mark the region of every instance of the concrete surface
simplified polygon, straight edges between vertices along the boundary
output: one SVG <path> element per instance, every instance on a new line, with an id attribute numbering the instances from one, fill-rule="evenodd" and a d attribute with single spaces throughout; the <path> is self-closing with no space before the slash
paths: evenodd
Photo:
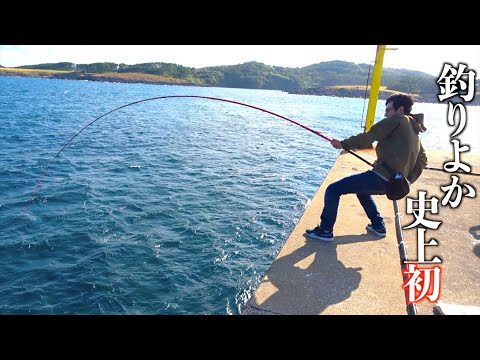
<path id="1" fill-rule="evenodd" d="M 242 311 L 242 315 L 265 315 L 269 314 L 302 315 L 406 315 L 407 310 L 396 231 L 393 203 L 384 196 L 375 196 L 377 204 L 386 221 L 387 237 L 382 239 L 368 233 L 365 228 L 369 221 L 355 195 L 345 195 L 341 197 L 337 221 L 334 231 L 335 242 L 325 242 L 307 239 L 304 235 L 305 229 L 317 226 L 323 205 L 323 198 L 326 186 L 348 175 L 367 170 L 371 167 L 349 153 L 342 152 L 271 266 L 263 280 Z M 452 174 L 442 171 L 426 170 L 414 185 L 408 197 L 418 200 L 418 191 L 427 191 L 427 199 L 438 197 L 438 214 L 427 214 L 426 218 L 443 222 L 437 230 L 426 229 L 425 242 L 435 238 L 440 245 L 426 247 L 426 259 L 438 255 L 442 260 L 443 273 L 440 300 L 450 304 L 474 307 L 480 306 L 480 214 L 478 198 L 463 197 L 460 205 L 455 209 L 440 204 L 446 193 L 440 187 L 452 184 Z M 444 162 L 454 160 L 453 151 L 427 151 L 428 166 L 442 168 Z M 417 259 L 417 227 L 403 231 L 409 261 Z M 423 300 L 415 305 L 419 315 L 432 315 L 440 312 L 437 304 Z M 480 173 L 480 154 L 461 153 L 461 161 L 472 166 L 472 172 Z M 415 220 L 414 215 L 406 213 L 406 198 L 398 201 L 403 228 Z M 480 177 L 464 174 L 456 174 L 459 178 L 459 185 L 467 183 L 479 191 Z M 375 156 L 373 148 L 356 152 L 373 163 Z"/>

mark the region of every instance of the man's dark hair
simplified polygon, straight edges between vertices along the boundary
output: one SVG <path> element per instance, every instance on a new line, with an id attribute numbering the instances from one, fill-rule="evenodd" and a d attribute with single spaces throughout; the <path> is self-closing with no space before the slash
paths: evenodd
<path id="1" fill-rule="evenodd" d="M 386 105 L 391 102 L 393 102 L 393 107 L 395 111 L 401 106 L 405 107 L 404 108 L 404 113 L 406 114 L 410 114 L 413 105 L 415 100 L 413 96 L 409 94 L 400 93 L 396 93 L 389 96 L 386 100 Z"/>

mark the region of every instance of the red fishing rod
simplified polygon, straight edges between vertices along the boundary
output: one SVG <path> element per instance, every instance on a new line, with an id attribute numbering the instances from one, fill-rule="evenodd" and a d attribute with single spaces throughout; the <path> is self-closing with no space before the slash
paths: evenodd
<path id="1" fill-rule="evenodd" d="M 96 118 L 86 125 L 71 138 L 54 157 L 49 164 L 38 182 L 30 198 L 30 203 L 31 203 L 40 185 L 54 161 L 60 154 L 81 132 L 94 123 L 104 117 L 114 112 L 123 108 L 144 102 L 169 98 L 198 98 L 207 99 L 231 103 L 255 109 L 275 116 L 290 122 L 321 137 L 327 141 L 332 142 L 332 139 L 331 139 L 320 132 L 310 128 L 296 121 L 271 111 L 262 108 L 237 101 L 214 97 L 193 95 L 170 95 L 168 96 L 160 96 L 137 101 L 123 105 L 104 114 Z M 350 150 L 345 150 L 367 164 L 373 167 L 373 163 L 372 163 Z M 437 170 L 442 171 L 444 170 L 430 167 L 426 167 L 427 170 Z M 480 174 L 471 172 L 464 174 L 471 175 L 480 176 Z"/>
<path id="2" fill-rule="evenodd" d="M 231 103 L 244 106 L 264 112 L 275 116 L 290 122 L 301 127 L 330 142 L 333 140 L 331 139 L 320 132 L 310 128 L 294 120 L 268 110 L 262 108 L 237 101 L 214 97 L 191 95 L 171 95 L 169 96 L 160 96 L 136 101 L 116 108 L 96 118 L 86 125 L 73 136 L 68 141 L 54 157 L 48 165 L 31 195 L 30 202 L 31 203 L 39 187 L 51 166 L 55 160 L 66 147 L 83 131 L 97 121 L 106 116 L 114 112 L 127 107 L 144 102 L 169 98 L 198 98 L 207 99 Z M 373 164 L 369 162 L 355 153 L 349 150 L 345 150 L 347 151 L 361 160 L 372 166 Z"/>
<path id="3" fill-rule="evenodd" d="M 66 147 L 81 133 L 87 128 L 102 118 L 114 112 L 127 107 L 144 102 L 169 98 L 200 98 L 220 101 L 227 102 L 244 106 L 259 110 L 281 118 L 299 126 L 331 142 L 332 140 L 323 134 L 304 125 L 298 122 L 281 115 L 265 109 L 251 105 L 236 101 L 213 97 L 206 96 L 186 95 L 172 95 L 168 96 L 162 96 L 145 99 L 133 102 L 116 108 L 96 118 L 86 125 L 69 139 L 56 155 L 54 157 L 49 164 L 38 182 L 31 196 L 30 203 L 32 201 L 38 189 L 48 172 L 48 171 L 55 160 Z"/>

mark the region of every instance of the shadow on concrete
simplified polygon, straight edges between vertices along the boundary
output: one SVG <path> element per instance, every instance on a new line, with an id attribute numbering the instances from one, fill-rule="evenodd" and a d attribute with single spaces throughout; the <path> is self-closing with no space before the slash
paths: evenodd
<path id="1" fill-rule="evenodd" d="M 307 238 L 305 245 L 282 257 L 276 259 L 268 273 L 268 282 L 275 287 L 276 291 L 260 304 L 255 303 L 255 299 L 251 299 L 250 305 L 257 308 L 273 313 L 289 315 L 294 314 L 322 314 L 328 306 L 342 302 L 349 298 L 351 294 L 360 284 L 362 268 L 348 268 L 338 259 L 336 246 L 349 243 L 382 240 L 384 239 L 374 239 L 368 234 L 361 235 L 339 236 L 332 242 L 323 242 L 319 240 L 312 240 Z"/>

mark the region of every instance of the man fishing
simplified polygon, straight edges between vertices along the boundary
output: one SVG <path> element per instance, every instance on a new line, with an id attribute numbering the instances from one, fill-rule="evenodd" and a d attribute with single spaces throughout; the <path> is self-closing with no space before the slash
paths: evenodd
<path id="1" fill-rule="evenodd" d="M 379 212 L 372 195 L 385 195 L 388 180 L 391 176 L 391 170 L 402 173 L 412 183 L 418 179 L 427 164 L 427 158 L 418 133 L 426 131 L 423 121 L 423 114 L 410 114 L 415 99 L 411 95 L 396 93 L 386 99 L 385 118 L 377 123 L 367 132 L 361 133 L 341 141 L 337 139 L 332 139 L 331 143 L 334 148 L 348 150 L 370 148 L 373 142 L 377 141 L 376 150 L 377 159 L 374 163 L 372 169 L 359 174 L 346 177 L 329 185 L 326 190 L 324 198 L 324 206 L 320 219 L 320 224 L 314 228 L 306 230 L 306 235 L 310 238 L 325 241 L 334 241 L 333 230 L 336 221 L 340 197 L 345 194 L 356 194 L 370 222 L 365 229 L 382 238 L 386 236 L 386 230 L 384 220 Z"/>

